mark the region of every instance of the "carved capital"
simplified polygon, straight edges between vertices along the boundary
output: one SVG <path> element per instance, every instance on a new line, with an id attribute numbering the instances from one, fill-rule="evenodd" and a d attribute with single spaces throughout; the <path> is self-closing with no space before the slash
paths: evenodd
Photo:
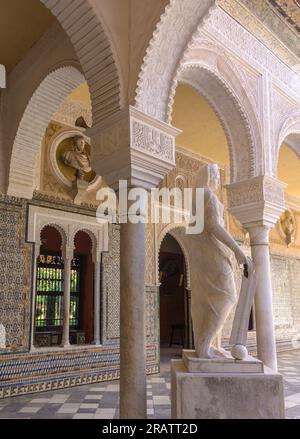
<path id="1" fill-rule="evenodd" d="M 92 157 L 92 164 L 97 174 L 101 175 L 106 182 L 113 187 L 117 187 L 119 179 L 124 179 L 128 181 L 130 185 L 142 187 L 149 189 L 156 186 L 175 165 L 175 138 L 181 131 L 165 123 L 157 120 L 145 114 L 133 107 L 130 106 L 87 131 L 91 139 L 93 148 Z"/>
<path id="2" fill-rule="evenodd" d="M 278 180 L 270 176 L 264 175 L 227 185 L 229 212 L 237 218 L 245 228 L 250 227 L 262 225 L 272 228 L 277 222 L 281 213 L 285 210 L 285 205 L 284 190 L 286 185 Z"/>
<path id="3" fill-rule="evenodd" d="M 74 252 L 75 248 L 73 244 L 69 245 L 62 246 L 62 255 L 65 262 L 66 263 L 70 263 L 74 257 Z"/>

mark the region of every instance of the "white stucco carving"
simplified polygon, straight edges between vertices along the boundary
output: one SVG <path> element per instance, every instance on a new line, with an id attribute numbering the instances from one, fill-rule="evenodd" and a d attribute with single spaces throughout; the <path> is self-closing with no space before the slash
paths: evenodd
<path id="1" fill-rule="evenodd" d="M 137 91 L 136 106 L 157 117 L 169 121 L 172 113 L 173 99 L 178 81 L 183 81 L 183 70 L 189 68 L 188 64 L 199 65 L 203 70 L 207 69 L 218 80 L 223 84 L 223 91 L 227 90 L 227 106 L 223 95 L 214 97 L 213 88 L 218 86 L 216 81 L 213 85 L 206 83 L 199 87 L 199 76 L 185 81 L 194 86 L 207 99 L 219 116 L 229 142 L 231 158 L 231 180 L 235 181 L 244 178 L 263 174 L 276 175 L 278 135 L 285 120 L 290 117 L 292 112 L 300 108 L 300 77 L 265 45 L 218 6 L 212 5 L 200 19 L 195 10 L 193 20 L 194 32 L 189 28 L 190 39 L 187 38 L 187 29 L 179 43 L 176 27 L 171 24 L 175 16 L 179 17 L 180 6 L 174 0 L 166 10 L 151 41 L 140 76 Z M 225 115 L 231 112 L 230 103 L 235 102 L 237 121 L 226 121 Z M 286 103 L 277 110 L 275 88 L 279 89 Z M 194 2 L 189 2 L 191 12 Z M 173 59 L 172 64 L 168 58 L 172 55 Z M 198 46 L 199 53 L 194 52 Z M 195 24 L 197 16 L 198 28 Z M 182 42 L 186 37 L 185 46 Z M 287 112 L 283 109 L 288 105 Z M 185 16 L 181 12 L 182 20 Z M 189 26 L 187 20 L 185 26 Z"/>
<path id="2" fill-rule="evenodd" d="M 72 90 L 84 82 L 85 80 L 83 76 L 78 69 L 72 66 L 61 67 L 51 73 L 44 79 L 35 92 L 28 103 L 19 126 L 14 142 L 11 156 L 9 177 L 8 194 L 25 198 L 32 198 L 33 192 L 35 188 L 36 157 L 41 144 L 42 139 L 49 122 L 62 101 L 70 94 Z"/>
<path id="3" fill-rule="evenodd" d="M 181 131 L 138 110 L 134 107 L 129 107 L 112 116 L 101 124 L 95 125 L 86 132 L 90 136 L 93 146 L 92 165 L 96 172 L 110 185 L 118 187 L 118 181 L 121 179 L 127 179 L 130 185 L 144 187 L 148 189 L 157 185 L 161 180 L 175 165 L 175 138 Z"/>
<path id="4" fill-rule="evenodd" d="M 41 231 L 48 225 L 55 227 L 59 232 L 61 234 L 63 247 L 74 249 L 74 241 L 77 231 L 84 231 L 88 233 L 92 240 L 94 253 L 108 251 L 108 221 L 100 218 L 86 216 L 81 214 L 67 212 L 54 209 L 31 205 L 29 206 L 28 217 L 27 241 L 39 244 L 41 243 L 40 239 Z"/>
<path id="5" fill-rule="evenodd" d="M 104 31 L 101 18 L 95 11 L 89 0 L 81 0 L 73 2 L 68 0 L 62 0 L 58 2 L 53 2 L 53 0 L 40 0 L 51 12 L 57 19 L 69 37 L 77 54 L 79 60 L 91 93 L 94 122 L 102 120 L 109 114 L 111 114 L 120 109 L 121 93 L 121 78 L 119 66 L 111 48 L 112 44 L 107 35 Z"/>
<path id="6" fill-rule="evenodd" d="M 65 124 L 69 126 L 75 126 L 75 123 L 79 117 L 83 117 L 86 123 L 89 127 L 92 126 L 92 114 L 91 107 L 83 105 L 82 103 L 69 99 L 65 99 L 59 107 L 55 114 L 52 116 L 52 120 Z"/>
<path id="7" fill-rule="evenodd" d="M 227 186 L 229 208 L 229 212 L 231 213 L 245 226 L 252 223 L 260 223 L 269 226 L 271 229 L 276 224 L 280 215 L 284 210 L 285 206 L 284 191 L 286 185 L 273 177 L 264 175 L 243 181 L 231 184 Z"/>
<path id="8" fill-rule="evenodd" d="M 197 0 L 171 0 L 160 20 L 149 44 L 139 77 L 136 94 L 136 107 L 140 110 L 160 120 L 166 120 L 166 115 L 168 111 L 168 97 L 174 74 L 178 64 L 193 34 L 196 30 L 202 20 L 206 19 L 211 10 L 215 5 L 215 0 L 204 0 L 200 2 Z"/>

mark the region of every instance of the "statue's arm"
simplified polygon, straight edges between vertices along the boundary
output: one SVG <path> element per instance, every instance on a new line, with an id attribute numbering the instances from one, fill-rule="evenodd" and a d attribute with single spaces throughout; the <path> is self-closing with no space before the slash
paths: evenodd
<path id="1" fill-rule="evenodd" d="M 221 225 L 216 221 L 210 221 L 208 225 L 207 226 L 207 231 L 212 234 L 220 241 L 234 252 L 235 255 L 238 262 L 238 263 L 243 264 L 247 264 L 247 257 L 233 238 L 222 225 Z"/>

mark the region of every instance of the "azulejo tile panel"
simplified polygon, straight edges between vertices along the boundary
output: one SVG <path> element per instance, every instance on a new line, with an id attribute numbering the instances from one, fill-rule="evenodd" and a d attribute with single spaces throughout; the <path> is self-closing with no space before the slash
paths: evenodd
<path id="1" fill-rule="evenodd" d="M 7 197 L 2 195 L 0 198 L 0 264 L 1 268 L 0 279 L 0 322 L 4 325 L 6 333 L 6 344 L 8 348 L 15 349 L 28 346 L 30 313 L 30 296 L 31 262 L 32 255 L 31 250 L 31 246 L 24 242 L 26 221 L 26 206 L 24 202 L 12 197 Z"/>
<path id="2" fill-rule="evenodd" d="M 11 354 L 0 356 L 0 366 L 1 370 L 0 381 L 0 398 L 4 398 L 21 394 L 51 390 L 70 387 L 79 385 L 111 380 L 119 378 L 119 346 L 105 347 L 81 349 L 61 352 L 56 351 L 39 352 L 24 354 Z M 147 345 L 147 374 L 158 373 L 158 367 L 157 348 L 156 344 Z"/>

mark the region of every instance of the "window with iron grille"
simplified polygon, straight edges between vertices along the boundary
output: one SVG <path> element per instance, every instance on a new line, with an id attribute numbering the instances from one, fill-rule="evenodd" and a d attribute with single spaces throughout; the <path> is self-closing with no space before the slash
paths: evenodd
<path id="1" fill-rule="evenodd" d="M 62 257 L 57 254 L 41 254 L 38 259 L 37 266 L 36 293 L 35 322 L 36 331 L 51 330 L 57 329 L 63 325 L 63 311 L 64 265 Z M 81 266 L 79 257 L 74 257 L 71 264 L 70 302 L 70 318 L 69 325 L 76 330 L 79 326 L 80 296 L 80 268 Z"/>

